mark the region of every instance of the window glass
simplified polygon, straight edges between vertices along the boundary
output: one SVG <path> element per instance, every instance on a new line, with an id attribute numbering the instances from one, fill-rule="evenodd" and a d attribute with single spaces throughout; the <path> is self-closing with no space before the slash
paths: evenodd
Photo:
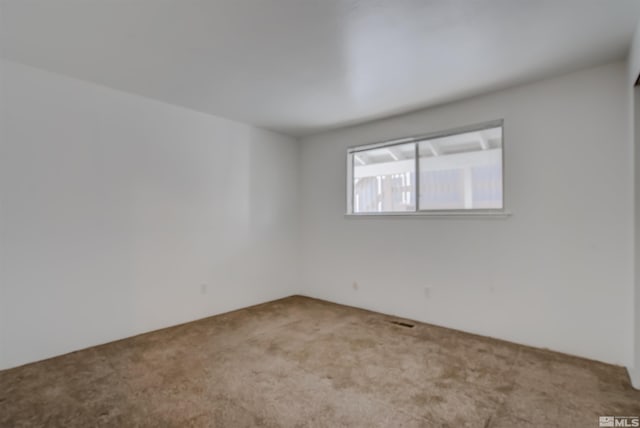
<path id="1" fill-rule="evenodd" d="M 352 153 L 353 177 L 352 183 L 353 197 L 353 213 L 374 213 L 415 211 L 416 207 L 415 200 L 415 144 L 411 143 L 359 151 Z"/>
<path id="2" fill-rule="evenodd" d="M 348 213 L 355 214 L 378 213 L 413 213 L 438 211 L 503 210 L 503 130 L 501 121 L 495 121 L 487 124 L 468 128 L 459 132 L 445 132 L 427 137 L 410 138 L 399 141 L 351 148 L 348 152 L 348 187 L 347 192 Z"/>
<path id="3" fill-rule="evenodd" d="M 503 208 L 502 197 L 502 127 L 496 127 L 421 141 L 419 141 L 419 210 L 499 209 Z"/>

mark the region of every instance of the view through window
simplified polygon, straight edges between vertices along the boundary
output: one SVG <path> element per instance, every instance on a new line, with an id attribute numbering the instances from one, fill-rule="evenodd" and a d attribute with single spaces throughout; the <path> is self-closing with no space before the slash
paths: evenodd
<path id="1" fill-rule="evenodd" d="M 382 213 L 414 213 L 434 211 L 483 210 L 499 210 L 503 208 L 502 122 L 494 122 L 457 132 L 448 132 L 410 140 L 349 148 L 349 214 Z"/>

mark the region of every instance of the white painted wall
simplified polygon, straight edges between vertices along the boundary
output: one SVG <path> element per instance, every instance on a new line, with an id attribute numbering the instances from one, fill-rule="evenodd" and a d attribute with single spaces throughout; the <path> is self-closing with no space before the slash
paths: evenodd
<path id="1" fill-rule="evenodd" d="M 290 295 L 297 291 L 296 248 L 298 149 L 294 139 L 263 130 L 9 62 L 3 60 L 0 106 L 4 128 L 0 148 L 0 255 L 1 265 L 0 369 L 7 368 L 105 342 Z M 207 294 L 201 294 L 201 284 L 208 284 Z"/>
<path id="2" fill-rule="evenodd" d="M 410 114 L 304 138 L 301 144 L 301 215 L 304 294 L 311 296 L 540 347 L 629 366 L 632 360 L 633 282 L 632 242 L 633 208 L 625 63 L 619 62 Z M 514 214 L 508 219 L 451 218 L 345 218 L 346 147 L 504 118 L 506 207 Z M 424 286 L 431 287 L 428 299 L 425 295 Z M 352 287 L 354 280 L 360 285 L 356 292 Z"/>
<path id="3" fill-rule="evenodd" d="M 634 283 L 635 287 L 635 307 L 634 330 L 635 353 L 634 364 L 633 368 L 628 369 L 633 384 L 635 388 L 640 389 L 640 217 L 640 104 L 640 87 L 633 88 L 640 71 L 640 26 L 639 24 L 629 52 L 628 63 L 628 70 L 627 89 L 629 96 L 631 123 L 631 142 L 634 152 L 633 160 L 634 164 L 634 200 L 635 198 L 634 229 L 635 242 L 634 251 L 635 279 Z"/>
<path id="4" fill-rule="evenodd" d="M 305 138 L 299 146 L 289 137 L 5 61 L 0 68 L 0 369 L 300 292 L 316 297 L 619 364 L 632 365 L 633 291 L 632 229 L 633 225 L 632 170 L 629 151 L 627 70 L 624 63 L 616 63 L 411 114 Z M 506 203 L 514 215 L 507 219 L 345 218 L 345 147 L 498 119 L 505 119 Z M 298 282 L 297 259 L 301 258 L 302 288 Z M 299 218 L 302 237 L 300 249 L 297 240 Z M 208 284 L 208 293 L 201 294 L 202 283 Z M 424 286 L 432 287 L 426 298 Z"/>
<path id="5" fill-rule="evenodd" d="M 2 101 L 5 97 L 4 68 L 3 64 L 0 59 L 0 369 L 4 368 L 5 354 L 5 322 L 6 308 L 8 305 L 4 291 L 5 285 L 3 280 L 4 262 L 4 253 L 3 249 L 4 245 L 4 225 L 5 196 L 2 190 L 3 186 L 1 179 L 2 170 L 4 169 L 4 150 L 6 138 L 4 124 L 4 116 L 3 112 Z"/>

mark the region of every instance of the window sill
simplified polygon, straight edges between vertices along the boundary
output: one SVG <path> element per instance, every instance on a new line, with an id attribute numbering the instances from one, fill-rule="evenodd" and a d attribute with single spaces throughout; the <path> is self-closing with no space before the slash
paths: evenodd
<path id="1" fill-rule="evenodd" d="M 512 216 L 512 212 L 504 210 L 473 210 L 469 211 L 463 210 L 443 210 L 441 211 L 405 212 L 369 213 L 346 213 L 344 218 L 386 218 L 407 217 L 426 218 L 424 217 L 439 218 L 507 218 Z"/>

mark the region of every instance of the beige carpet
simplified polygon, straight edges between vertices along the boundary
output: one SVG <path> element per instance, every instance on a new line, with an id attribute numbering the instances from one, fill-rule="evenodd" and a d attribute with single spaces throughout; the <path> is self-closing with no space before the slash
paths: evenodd
<path id="1" fill-rule="evenodd" d="M 640 415 L 640 392 L 632 389 L 623 368 L 521 346 L 418 323 L 412 328 L 391 323 L 396 318 L 301 297 L 293 297 L 89 349 L 38 363 L 0 372 L 0 427 L 45 426 L 76 427 L 183 427 L 460 427 L 598 427 L 598 415 Z"/>

